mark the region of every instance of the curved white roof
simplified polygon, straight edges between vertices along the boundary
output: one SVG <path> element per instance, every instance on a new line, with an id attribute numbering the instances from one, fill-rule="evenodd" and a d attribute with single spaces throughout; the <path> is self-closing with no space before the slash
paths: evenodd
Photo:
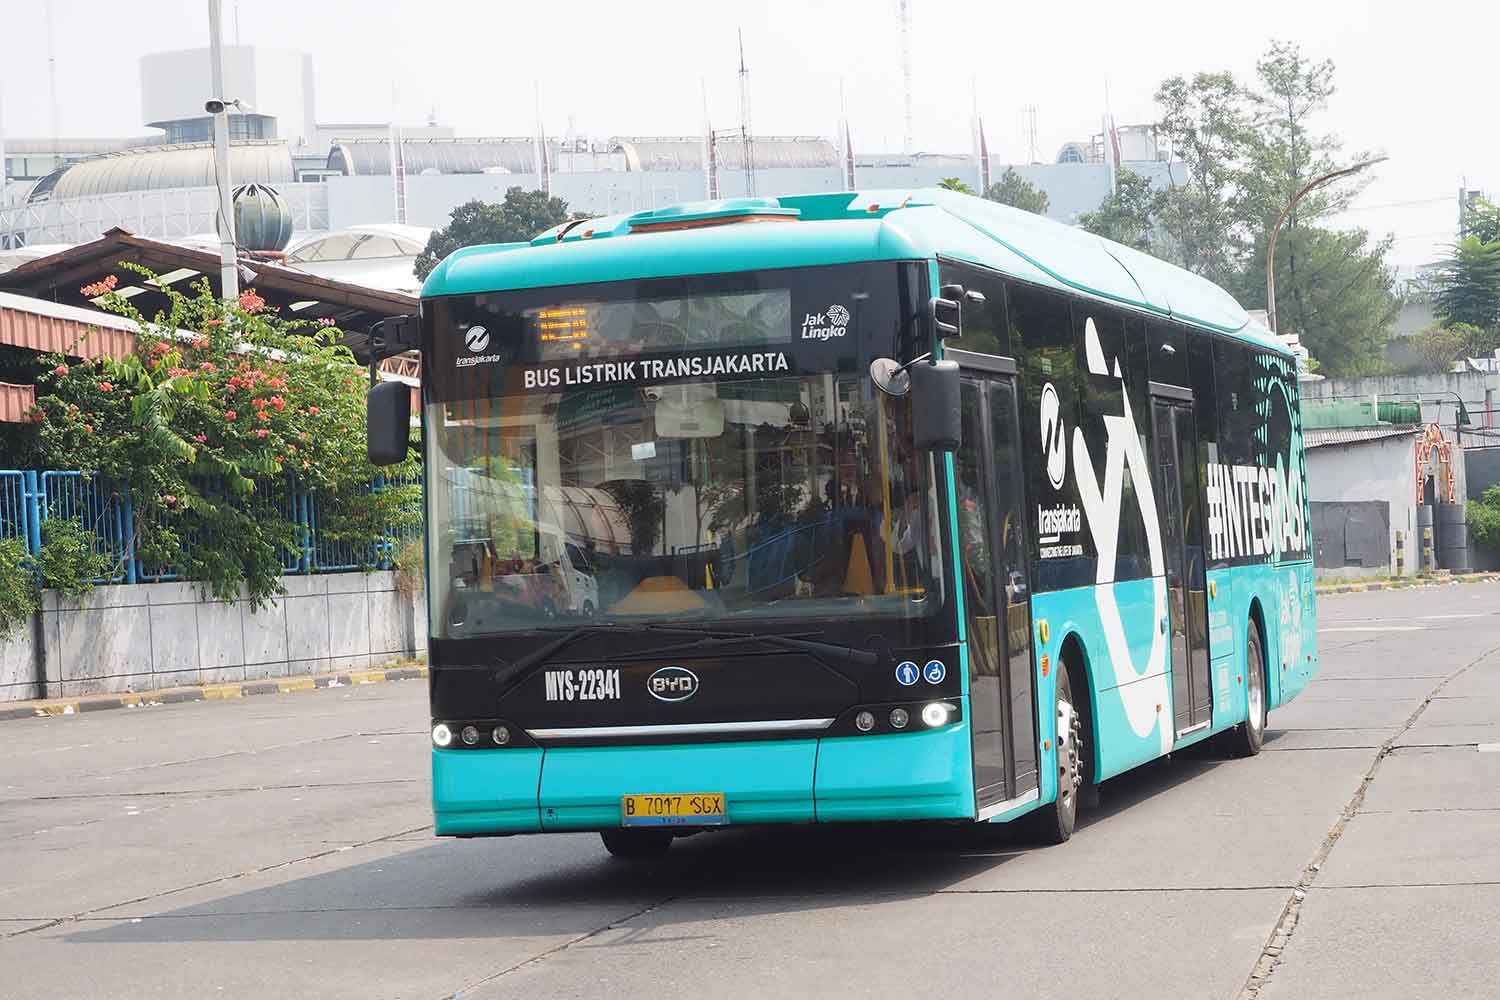
<path id="1" fill-rule="evenodd" d="M 212 187 L 215 183 L 212 142 L 163 145 L 113 153 L 71 164 L 40 180 L 27 199 L 32 202 L 103 195 L 128 192 L 197 187 Z M 273 185 L 293 182 L 295 178 L 291 154 L 285 142 L 256 140 L 231 143 L 231 175 L 235 186 L 252 182 Z"/>

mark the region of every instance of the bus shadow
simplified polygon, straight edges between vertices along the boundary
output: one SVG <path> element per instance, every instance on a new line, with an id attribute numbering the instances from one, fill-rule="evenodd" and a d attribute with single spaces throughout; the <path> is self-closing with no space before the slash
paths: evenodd
<path id="1" fill-rule="evenodd" d="M 672 900 L 697 913 L 786 913 L 853 904 L 875 905 L 931 895 L 995 870 L 1044 848 L 1019 824 L 802 827 L 729 829 L 680 839 L 663 860 L 627 863 L 610 859 L 594 834 L 386 844 L 376 859 L 303 876 L 118 923 L 91 924 L 65 937 L 74 943 L 386 940 L 540 936 L 582 933 Z M 1223 764 L 1209 752 L 1193 750 L 1143 766 L 1104 784 L 1098 802 L 1080 816 L 1080 831 L 1126 812 Z"/>

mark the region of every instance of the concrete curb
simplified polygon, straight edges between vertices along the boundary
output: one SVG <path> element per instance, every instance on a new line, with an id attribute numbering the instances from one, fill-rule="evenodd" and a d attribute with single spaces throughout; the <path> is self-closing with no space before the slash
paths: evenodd
<path id="1" fill-rule="evenodd" d="M 26 701 L 0 705 L 0 721 L 26 718 L 67 716 L 95 711 L 163 704 L 234 699 L 259 695 L 280 694 L 428 677 L 427 666 L 411 666 L 379 670 L 355 671 L 243 682 L 171 688 L 153 691 Z"/>
<path id="2" fill-rule="evenodd" d="M 1377 580 L 1366 582 L 1339 584 L 1321 584 L 1315 586 L 1315 591 L 1318 596 L 1332 594 L 1359 593 L 1371 591 L 1422 588 L 1455 584 L 1485 582 L 1500 580 L 1500 573 L 1473 573 L 1456 575 L 1410 578 L 1411 582 L 1400 579 Z"/>

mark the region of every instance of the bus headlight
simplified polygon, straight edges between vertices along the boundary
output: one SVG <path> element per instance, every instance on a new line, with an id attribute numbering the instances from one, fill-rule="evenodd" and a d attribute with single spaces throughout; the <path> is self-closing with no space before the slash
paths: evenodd
<path id="1" fill-rule="evenodd" d="M 929 727 L 939 727 L 947 723 L 953 707 L 947 703 L 936 703 L 928 703 L 922 710 L 922 721 Z"/>
<path id="2" fill-rule="evenodd" d="M 468 725 L 463 728 L 461 732 L 461 737 L 464 743 L 469 746 L 475 746 L 479 739 L 479 732 L 476 726 Z"/>
<path id="3" fill-rule="evenodd" d="M 443 748 L 448 747 L 453 742 L 453 734 L 450 728 L 445 724 L 439 723 L 433 727 L 431 735 L 434 745 Z"/>
<path id="4" fill-rule="evenodd" d="M 511 735 L 509 729 L 503 725 L 495 727 L 492 733 L 492 738 L 495 744 L 501 746 L 505 745 L 510 741 Z"/>
<path id="5" fill-rule="evenodd" d="M 874 729 L 875 721 L 874 715 L 868 711 L 860 711 L 855 718 L 855 725 L 858 730 L 863 733 L 867 733 Z"/>
<path id="6" fill-rule="evenodd" d="M 908 724 L 910 719 L 909 712 L 903 708 L 895 708 L 890 713 L 889 720 L 892 727 L 896 729 L 904 729 Z"/>

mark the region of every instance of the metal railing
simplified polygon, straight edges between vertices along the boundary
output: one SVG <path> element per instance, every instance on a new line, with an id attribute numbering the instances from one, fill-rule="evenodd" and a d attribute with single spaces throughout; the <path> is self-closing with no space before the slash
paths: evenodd
<path id="1" fill-rule="evenodd" d="M 107 557 L 110 570 L 94 582 L 101 584 L 172 581 L 181 578 L 180 567 L 151 565 L 136 556 L 135 510 L 127 487 L 115 487 L 96 474 L 59 470 L 0 470 L 0 540 L 18 540 L 33 558 L 41 553 L 47 520 L 68 519 L 93 534 L 96 552 Z M 401 545 L 421 536 L 421 526 L 385 529 L 380 542 L 359 544 L 333 538 L 320 524 L 321 499 L 289 478 L 265 480 L 246 503 L 269 514 L 273 513 L 295 526 L 296 544 L 281 554 L 285 575 L 362 571 L 369 568 L 390 569 Z M 189 535 L 183 539 L 185 547 L 234 544 L 234 540 Z M 392 487 L 420 485 L 420 480 L 386 480 L 383 476 L 369 487 L 373 494 Z M 223 484 L 207 479 L 194 484 L 202 493 L 222 496 Z"/>

